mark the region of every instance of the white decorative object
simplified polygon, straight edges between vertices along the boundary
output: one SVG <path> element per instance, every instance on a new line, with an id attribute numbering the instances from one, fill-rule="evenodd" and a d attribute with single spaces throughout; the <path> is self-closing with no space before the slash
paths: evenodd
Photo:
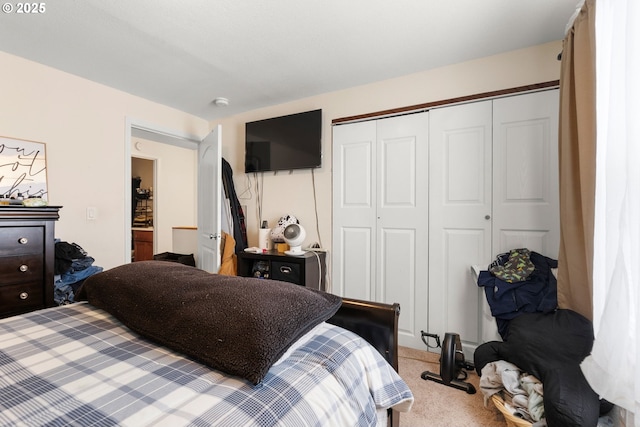
<path id="1" fill-rule="evenodd" d="M 306 233 L 304 228 L 299 224 L 290 224 L 285 228 L 284 233 L 284 239 L 286 243 L 290 246 L 289 250 L 285 251 L 285 254 L 293 256 L 301 256 L 306 252 L 301 249 L 302 244 L 306 237 Z"/>
<path id="2" fill-rule="evenodd" d="M 269 228 L 261 228 L 259 229 L 258 244 L 258 248 L 268 250 L 272 249 L 272 246 L 270 237 L 271 233 L 271 229 Z"/>

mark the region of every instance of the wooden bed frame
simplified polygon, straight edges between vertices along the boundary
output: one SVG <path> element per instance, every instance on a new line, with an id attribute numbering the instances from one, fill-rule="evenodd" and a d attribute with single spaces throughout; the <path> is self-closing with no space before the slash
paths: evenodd
<path id="1" fill-rule="evenodd" d="M 376 348 L 395 370 L 398 371 L 398 320 L 400 312 L 400 307 L 399 303 L 390 304 L 343 298 L 342 305 L 336 314 L 331 318 L 327 322 L 347 329 L 359 335 Z M 399 426 L 400 412 L 388 409 L 388 425 L 394 427 Z"/>

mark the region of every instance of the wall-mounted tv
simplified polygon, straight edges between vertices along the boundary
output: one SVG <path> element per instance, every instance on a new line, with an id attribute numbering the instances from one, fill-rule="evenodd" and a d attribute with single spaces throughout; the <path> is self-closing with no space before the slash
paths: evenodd
<path id="1" fill-rule="evenodd" d="M 322 109 L 310 111 L 246 123 L 245 128 L 245 173 L 313 168 L 321 166 Z"/>

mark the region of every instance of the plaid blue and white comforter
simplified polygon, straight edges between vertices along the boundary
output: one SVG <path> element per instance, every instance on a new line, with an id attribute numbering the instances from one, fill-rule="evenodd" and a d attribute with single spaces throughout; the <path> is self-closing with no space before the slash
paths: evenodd
<path id="1" fill-rule="evenodd" d="M 384 423 L 385 409 L 391 407 L 408 412 L 413 402 L 411 391 L 386 361 L 357 335 L 338 327 L 324 323 L 316 327 L 291 348 L 271 369 L 262 383 L 256 386 L 235 377 L 230 377 L 141 338 L 109 314 L 82 302 L 0 320 L 0 425 L 33 426 L 183 426 L 366 426 Z"/>

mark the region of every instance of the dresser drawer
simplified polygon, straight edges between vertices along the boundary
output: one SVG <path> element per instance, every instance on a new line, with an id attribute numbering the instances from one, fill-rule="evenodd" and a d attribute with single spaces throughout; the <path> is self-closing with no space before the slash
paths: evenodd
<path id="1" fill-rule="evenodd" d="M 56 305 L 54 294 L 55 290 L 54 280 L 55 252 L 55 223 L 59 218 L 59 206 L 44 206 L 34 207 L 14 205 L 0 205 L 0 318 L 6 317 Z"/>
<path id="2" fill-rule="evenodd" d="M 294 263 L 283 262 L 273 261 L 271 264 L 271 279 L 284 281 L 300 285 L 304 283 L 300 264 Z"/>
<path id="3" fill-rule="evenodd" d="M 32 281 L 42 281 L 44 273 L 44 261 L 41 254 L 27 255 L 4 257 L 0 257 L 0 286 L 18 283 L 22 283 Z"/>
<path id="4" fill-rule="evenodd" d="M 43 252 L 44 244 L 44 236 L 43 227 L 35 226 L 33 227 L 0 227 L 0 231 L 2 238 L 0 241 L 0 256 L 8 256 L 26 254 L 39 254 Z"/>
<path id="5" fill-rule="evenodd" d="M 0 313 L 13 313 L 24 312 L 44 307 L 43 290 L 41 281 L 11 285 L 0 286 Z"/>

